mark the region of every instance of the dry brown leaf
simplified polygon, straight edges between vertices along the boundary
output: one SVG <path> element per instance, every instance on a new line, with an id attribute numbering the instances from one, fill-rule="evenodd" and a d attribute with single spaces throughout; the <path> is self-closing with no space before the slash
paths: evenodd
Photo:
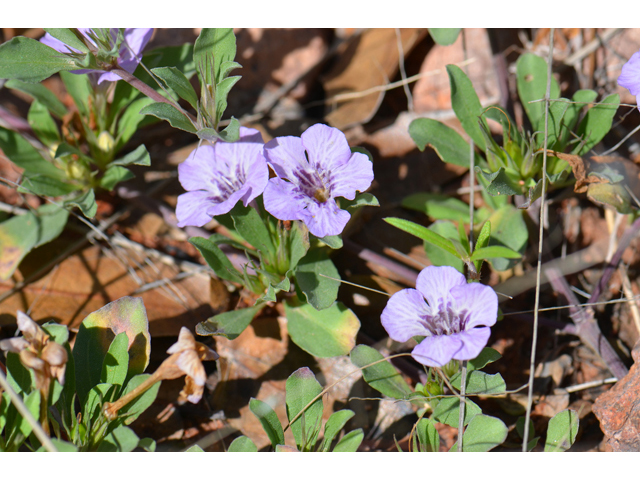
<path id="1" fill-rule="evenodd" d="M 393 28 L 365 30 L 361 35 L 352 37 L 348 40 L 344 51 L 336 64 L 323 80 L 327 99 L 342 94 L 352 94 L 387 84 L 398 70 L 399 53 L 396 32 Z M 329 106 L 331 110 L 325 117 L 329 124 L 340 129 L 369 121 L 378 109 L 384 95 L 384 91 L 378 91 Z M 427 33 L 427 29 L 406 28 L 399 31 L 405 56 Z"/>
<path id="2" fill-rule="evenodd" d="M 143 282 L 148 283 L 167 278 L 174 278 L 180 271 L 177 266 L 149 260 L 153 266 L 147 264 L 143 253 L 130 250 L 121 250 L 120 259 L 116 258 L 112 251 L 102 250 L 97 246 L 91 246 L 65 259 L 47 275 L 3 300 L 0 304 L 0 314 L 15 315 L 17 310 L 30 311 L 30 315 L 36 319 L 53 317 L 56 321 L 76 328 L 88 314 L 121 297 L 130 295 L 140 287 L 125 266 L 129 266 Z M 143 299 L 149 321 L 152 336 L 176 336 L 183 325 L 193 329 L 197 323 L 211 316 L 209 276 L 204 274 L 196 274 L 189 277 L 174 281 L 169 285 L 152 289 L 137 295 Z M 11 280 L 0 282 L 0 294 L 10 291 L 21 278 L 18 271 Z"/>
<path id="3" fill-rule="evenodd" d="M 600 422 L 601 428 L 606 435 L 605 442 L 613 451 L 640 451 L 640 392 L 640 341 L 633 347 L 632 356 L 635 363 L 625 377 L 621 379 L 608 391 L 598 397 L 593 406 L 593 411 Z"/>

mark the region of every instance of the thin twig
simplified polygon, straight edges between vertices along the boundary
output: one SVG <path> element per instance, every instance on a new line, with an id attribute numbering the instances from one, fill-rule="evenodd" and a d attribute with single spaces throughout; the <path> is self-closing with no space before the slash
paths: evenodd
<path id="1" fill-rule="evenodd" d="M 407 82 L 406 72 L 404 62 L 404 51 L 402 41 L 402 37 L 399 28 L 395 28 L 396 37 L 397 41 L 398 55 L 399 53 L 398 60 L 399 70 L 403 83 L 403 87 L 405 94 L 407 98 L 407 108 L 409 112 L 413 112 L 413 98 Z"/>
<path id="2" fill-rule="evenodd" d="M 533 387 L 535 368 L 535 357 L 537 342 L 537 335 L 541 282 L 545 216 L 545 210 L 544 206 L 546 197 L 547 181 L 546 173 L 547 167 L 547 150 L 549 122 L 550 95 L 552 72 L 553 56 L 554 34 L 555 28 L 550 29 L 549 51 L 547 75 L 547 84 L 545 96 L 545 114 L 544 137 L 544 146 L 542 172 L 542 189 L 540 203 L 539 239 L 534 310 L 534 315 L 533 334 L 529 369 L 530 369 L 527 405 L 525 420 L 522 450 L 526 454 L 527 450 L 529 431 L 529 425 L 533 400 Z"/>

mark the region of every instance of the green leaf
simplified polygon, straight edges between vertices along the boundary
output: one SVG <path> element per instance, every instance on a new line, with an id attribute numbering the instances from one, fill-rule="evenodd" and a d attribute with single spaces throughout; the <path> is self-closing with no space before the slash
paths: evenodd
<path id="1" fill-rule="evenodd" d="M 436 44 L 443 46 L 448 46 L 453 44 L 457 39 L 459 34 L 462 29 L 460 28 L 428 28 L 429 32 Z"/>
<path id="2" fill-rule="evenodd" d="M 74 101 L 78 110 L 82 117 L 88 119 L 91 107 L 90 106 L 91 98 L 93 94 L 93 89 L 88 75 L 79 75 L 63 71 L 60 72 L 60 76 L 65 86 L 65 88 Z M 118 82 L 118 84 L 124 83 L 126 82 Z"/>
<path id="3" fill-rule="evenodd" d="M 188 240 L 200 251 L 209 266 L 211 267 L 219 278 L 233 282 L 244 283 L 241 274 L 237 271 L 228 258 L 212 240 L 201 237 L 193 237 Z"/>
<path id="4" fill-rule="evenodd" d="M 369 193 L 358 193 L 354 199 L 355 200 L 351 200 L 341 199 L 345 201 L 340 201 L 340 208 L 345 209 L 354 210 L 360 207 L 367 206 L 379 206 L 379 202 L 376 197 Z"/>
<path id="5" fill-rule="evenodd" d="M 336 235 L 332 236 L 327 236 L 317 239 L 332 249 L 339 249 L 343 247 L 343 241 L 341 235 Z"/>
<path id="6" fill-rule="evenodd" d="M 452 266 L 462 273 L 464 272 L 464 263 L 458 255 L 454 255 L 447 251 L 429 242 L 425 241 L 424 244 L 424 248 L 428 258 L 434 266 Z M 455 225 L 449 221 L 444 221 L 438 220 L 429 226 L 428 229 L 439 235 L 448 239 L 456 239 L 458 235 Z"/>
<path id="7" fill-rule="evenodd" d="M 61 141 L 57 126 L 51 115 L 46 107 L 35 99 L 32 103 L 28 113 L 28 122 L 31 127 L 38 138 L 43 144 L 50 147 L 55 145 Z"/>
<path id="8" fill-rule="evenodd" d="M 527 451 L 532 451 L 537 444 L 540 437 L 534 437 L 535 434 L 535 428 L 532 420 L 530 418 L 529 423 L 529 438 L 533 437 L 532 439 L 528 441 L 527 447 Z M 521 439 L 525 438 L 524 437 L 524 433 L 525 417 L 519 417 L 516 422 L 516 430 Z"/>
<path id="9" fill-rule="evenodd" d="M 620 98 L 618 94 L 612 94 L 603 99 L 602 104 L 596 105 L 588 110 L 584 118 L 580 123 L 577 130 L 577 135 L 582 137 L 586 142 L 576 154 L 582 155 L 588 152 L 601 141 L 611 128 L 613 120 L 618 108 Z"/>
<path id="10" fill-rule="evenodd" d="M 131 179 L 135 177 L 131 171 L 124 167 L 116 165 L 108 167 L 103 176 L 100 180 L 100 186 L 106 190 L 111 191 L 119 183 Z"/>
<path id="11" fill-rule="evenodd" d="M 412 121 L 409 127 L 409 133 L 421 152 L 428 146 L 434 149 L 439 158 L 445 162 L 465 167 L 469 167 L 470 145 L 459 133 L 446 125 L 438 121 L 426 118 L 420 118 Z"/>
<path id="12" fill-rule="evenodd" d="M 129 425 L 135 421 L 146 409 L 152 405 L 156 398 L 161 384 L 161 382 L 157 382 L 139 396 L 119 410 L 118 419 L 113 422 L 117 425 L 124 424 Z M 132 377 L 127 383 L 120 396 L 122 397 L 132 391 L 151 376 L 148 374 L 140 374 Z M 134 362 L 135 358 L 131 354 L 130 348 L 130 356 Z"/>
<path id="13" fill-rule="evenodd" d="M 563 126 L 563 122 L 564 116 L 568 108 L 569 103 L 561 102 L 551 102 L 549 109 L 548 138 L 548 144 L 549 148 L 553 148 L 556 143 L 561 137 Z M 543 140 L 543 134 L 538 137 Z"/>
<path id="14" fill-rule="evenodd" d="M 360 428 L 350 432 L 343 436 L 333 449 L 333 452 L 356 452 L 363 440 L 364 436 L 363 430 Z"/>
<path id="15" fill-rule="evenodd" d="M 32 249 L 49 242 L 58 237 L 65 227 L 68 216 L 68 211 L 52 204 L 47 204 L 40 207 L 34 212 L 30 211 L 23 215 L 13 217 L 0 224 L 0 270 L 0 279 L 5 280 L 11 276 L 22 260 Z"/>
<path id="16" fill-rule="evenodd" d="M 287 416 L 299 451 L 311 451 L 317 440 L 321 427 L 323 407 L 322 397 L 318 395 L 324 390 L 308 367 L 302 367 L 289 376 L 286 382 L 286 398 Z M 295 420 L 293 419 L 302 411 L 304 412 Z"/>
<path id="17" fill-rule="evenodd" d="M 528 103 L 535 100 L 539 100 L 545 97 L 547 85 L 547 62 L 542 58 L 532 53 L 525 53 L 519 57 L 516 64 L 517 88 L 520 99 L 535 132 L 536 131 L 544 131 L 544 127 L 545 103 L 541 101 L 533 103 Z M 560 90 L 558 82 L 552 76 L 551 80 L 550 99 L 555 99 L 559 98 Z"/>
<path id="18" fill-rule="evenodd" d="M 235 207 L 231 210 L 230 214 L 237 232 L 250 244 L 265 255 L 272 256 L 275 254 L 276 250 L 268 230 L 264 222 L 256 210 L 251 207 L 244 207 L 241 202 L 238 202 Z"/>
<path id="19" fill-rule="evenodd" d="M 574 410 L 566 409 L 555 415 L 549 422 L 545 443 L 544 452 L 550 452 L 565 451 L 569 449 L 575 441 L 578 432 L 579 422 L 578 414 Z"/>
<path id="20" fill-rule="evenodd" d="M 78 397 L 83 404 L 88 391 L 99 382 L 104 358 L 115 336 L 122 332 L 127 333 L 129 344 L 129 355 L 130 361 L 127 377 L 142 373 L 149 363 L 150 347 L 150 338 L 147 317 L 142 298 L 123 297 L 88 315 L 81 324 L 74 345 L 73 353 L 76 370 L 76 380 Z"/>
<path id="21" fill-rule="evenodd" d="M 50 176 L 42 175 L 32 172 L 24 172 L 21 186 L 18 188 L 18 192 L 23 193 L 28 193 L 42 196 L 55 197 L 68 194 L 78 190 L 82 187 L 77 184 L 66 183 Z"/>
<path id="22" fill-rule="evenodd" d="M 155 452 L 156 450 L 157 444 L 156 446 L 156 441 L 150 438 L 143 438 L 139 440 L 138 447 L 142 448 L 148 452 Z"/>
<path id="23" fill-rule="evenodd" d="M 380 361 L 385 358 L 375 349 L 365 345 L 359 345 L 351 351 L 350 356 L 351 362 L 358 367 L 363 368 L 362 372 L 364 380 L 373 388 L 385 395 L 392 398 L 401 399 L 405 398 L 413 392 L 411 388 L 396 369 L 387 361 Z M 379 362 L 374 365 L 366 366 L 375 362 Z"/>
<path id="24" fill-rule="evenodd" d="M 494 349 L 489 347 L 485 347 L 478 356 L 474 359 L 468 361 L 467 366 L 468 372 L 475 370 L 479 370 L 488 364 L 496 361 L 500 359 L 502 355 Z"/>
<path id="25" fill-rule="evenodd" d="M 523 211 L 517 209 L 511 205 L 507 205 L 494 212 L 488 219 L 491 223 L 492 229 L 490 239 L 490 244 L 504 246 L 523 255 L 526 248 L 528 240 L 528 229 L 523 217 Z M 520 259 L 493 258 L 489 261 L 495 269 L 502 271 L 512 267 L 520 261 Z"/>
<path id="26" fill-rule="evenodd" d="M 469 223 L 469 205 L 459 199 L 445 195 L 439 194 L 425 193 L 423 192 L 410 195 L 402 200 L 402 206 L 408 208 L 422 212 L 429 216 L 433 220 L 437 220 L 446 219 L 458 221 L 459 220 L 465 223 Z"/>
<path id="27" fill-rule="evenodd" d="M 19 167 L 25 170 L 25 174 L 31 173 L 43 176 L 48 176 L 63 182 L 66 178 L 64 171 L 56 167 L 51 163 L 45 160 L 33 146 L 19 134 L 10 130 L 0 127 L 0 148 L 7 157 L 15 164 Z"/>
<path id="28" fill-rule="evenodd" d="M 55 94 L 41 84 L 37 83 L 29 83 L 14 79 L 6 82 L 4 86 L 7 88 L 18 90 L 31 96 L 45 107 L 58 118 L 61 118 L 67 114 L 67 107 L 57 98 Z"/>
<path id="29" fill-rule="evenodd" d="M 585 89 L 583 90 L 579 90 L 572 96 L 572 101 L 578 103 L 569 103 L 563 119 L 563 123 L 565 127 L 562 136 L 561 144 L 564 146 L 572 139 L 571 130 L 572 132 L 578 122 L 580 112 L 586 105 L 593 102 L 597 98 L 597 93 L 592 90 Z"/>
<path id="30" fill-rule="evenodd" d="M 112 342 L 103 360 L 100 382 L 109 384 L 122 386 L 124 384 L 127 374 L 129 360 L 128 347 L 128 338 L 126 333 L 122 332 L 117 335 Z"/>
<path id="31" fill-rule="evenodd" d="M 503 443 L 506 439 L 508 432 L 508 428 L 500 419 L 482 414 L 478 414 L 469 423 L 463 434 L 463 446 L 462 450 L 466 452 L 486 452 Z M 457 442 L 451 447 L 450 451 L 457 451 L 458 446 Z"/>
<path id="32" fill-rule="evenodd" d="M 467 373 L 467 379 L 466 394 L 481 394 L 485 395 L 494 394 L 499 394 L 504 393 L 506 389 L 506 385 L 502 376 L 498 373 L 492 375 L 478 370 L 475 370 Z M 460 390 L 461 376 L 458 372 L 451 380 L 451 385 Z"/>
<path id="33" fill-rule="evenodd" d="M 161 67 L 150 70 L 164 82 L 166 86 L 172 90 L 181 98 L 185 100 L 195 109 L 197 109 L 198 99 L 197 95 L 191 84 L 181 71 L 174 67 Z"/>
<path id="34" fill-rule="evenodd" d="M 229 445 L 228 452 L 256 452 L 258 451 L 257 447 L 253 441 L 249 438 L 243 435 L 234 439 L 232 443 Z"/>
<path id="35" fill-rule="evenodd" d="M 435 427 L 435 423 L 432 419 L 423 418 L 417 423 L 416 428 L 417 436 L 421 452 L 439 452 L 440 438 L 438 432 Z"/>
<path id="36" fill-rule="evenodd" d="M 88 189 L 87 191 L 76 197 L 65 201 L 64 204 L 65 208 L 69 208 L 75 206 L 79 208 L 85 217 L 90 218 L 94 218 L 97 212 L 97 204 L 95 200 L 95 194 L 93 189 Z"/>
<path id="37" fill-rule="evenodd" d="M 587 197 L 596 204 L 608 205 L 614 207 L 619 213 L 626 214 L 634 212 L 635 208 L 631 205 L 635 205 L 626 188 L 621 184 L 594 183 L 589 185 L 587 193 Z"/>
<path id="38" fill-rule="evenodd" d="M 445 397 L 440 399 L 437 405 L 435 406 L 432 418 L 440 423 L 444 423 L 455 428 L 458 428 L 459 414 L 459 406 L 460 402 L 457 397 Z M 482 413 L 480 407 L 468 398 L 466 398 L 464 421 L 465 426 L 475 416 Z"/>
<path id="39" fill-rule="evenodd" d="M 239 138 L 239 133 L 240 123 L 236 118 L 232 117 L 229 124 L 218 134 L 220 138 L 224 141 L 229 142 L 236 142 Z"/>
<path id="40" fill-rule="evenodd" d="M 58 452 L 78 452 L 78 447 L 71 443 L 57 439 L 58 438 L 51 438 L 52 443 Z M 46 452 L 46 447 L 42 446 L 35 451 L 40 452 Z"/>
<path id="41" fill-rule="evenodd" d="M 340 280 L 340 276 L 337 269 L 329 257 L 326 249 L 311 249 L 298 263 L 295 273 L 296 283 L 310 304 L 317 310 L 322 310 L 331 306 L 336 301 L 340 283 L 336 279 Z"/>
<path id="42" fill-rule="evenodd" d="M 202 72 L 205 76 L 201 80 L 202 83 L 210 85 L 217 85 L 229 71 L 227 68 L 222 69 L 221 66 L 227 62 L 233 62 L 236 52 L 236 42 L 234 33 L 232 28 L 203 28 L 200 34 L 194 45 L 193 59 L 197 66 L 203 65 L 211 65 L 209 58 L 213 57 L 213 69 L 206 69 Z"/>
<path id="43" fill-rule="evenodd" d="M 276 413 L 268 404 L 260 400 L 253 398 L 250 399 L 249 406 L 251 411 L 258 419 L 271 442 L 273 449 L 278 445 L 283 445 L 285 442 L 283 429 Z"/>
<path id="44" fill-rule="evenodd" d="M 99 383 L 92 387 L 88 392 L 85 400 L 82 404 L 82 423 L 89 431 L 96 421 L 101 413 L 102 404 L 112 401 L 114 399 L 115 387 L 109 384 Z"/>
<path id="45" fill-rule="evenodd" d="M 481 104 L 470 80 L 461 68 L 455 65 L 446 65 L 451 88 L 451 97 L 452 107 L 467 134 L 471 137 L 476 145 L 483 151 L 486 149 L 486 143 L 479 124 L 487 125 L 483 117 L 483 109 Z M 467 157 L 467 165 L 469 164 L 468 155 Z"/>
<path id="46" fill-rule="evenodd" d="M 431 243 L 459 258 L 460 256 L 452 242 L 448 239 L 436 233 L 421 225 L 399 218 L 390 217 L 383 219 L 388 223 L 427 242 Z"/>
<path id="47" fill-rule="evenodd" d="M 483 177 L 488 184 L 485 189 L 489 195 L 493 196 L 506 195 L 517 195 L 522 194 L 522 189 L 518 187 L 506 172 L 504 168 L 500 167 L 496 172 L 491 173 L 487 173 L 480 167 L 476 165 L 475 170 L 476 174 Z"/>
<path id="48" fill-rule="evenodd" d="M 129 427 L 121 426 L 112 431 L 106 436 L 103 439 L 98 448 L 97 452 L 131 452 L 138 446 L 140 439 Z"/>
<path id="49" fill-rule="evenodd" d="M 15 37 L 0 46 L 0 78 L 9 79 L 18 79 L 30 83 L 37 83 L 62 70 L 74 70 L 78 69 L 73 60 L 69 57 L 33 39 L 22 37 Z"/>
<path id="50" fill-rule="evenodd" d="M 185 452 L 196 453 L 204 453 L 204 451 L 199 445 L 195 444 L 187 449 Z"/>
<path id="51" fill-rule="evenodd" d="M 504 258 L 521 259 L 522 257 L 521 253 L 516 252 L 509 248 L 500 246 L 490 246 L 487 247 L 476 249 L 470 257 L 473 261 L 482 259 L 495 258 Z"/>
<path id="52" fill-rule="evenodd" d="M 241 76 L 232 76 L 224 79 L 216 85 L 215 96 L 215 106 L 217 119 L 220 120 L 222 117 L 227 107 L 227 97 L 230 90 L 241 78 Z"/>
<path id="53" fill-rule="evenodd" d="M 141 109 L 139 113 L 142 115 L 151 115 L 169 122 L 173 127 L 192 133 L 196 133 L 197 130 L 189 118 L 175 107 L 166 103 L 160 102 L 154 102 Z"/>
<path id="54" fill-rule="evenodd" d="M 145 146 L 146 145 L 141 145 L 133 151 L 125 155 L 125 156 L 110 163 L 110 166 L 119 165 L 123 166 L 132 164 L 137 165 L 146 166 L 150 166 L 151 164 L 150 156 Z"/>
<path id="55" fill-rule="evenodd" d="M 5 438 L 7 439 L 6 443 L 12 451 L 17 451 L 24 441 L 32 433 L 32 426 L 15 408 L 12 403 L 8 408 Z M 23 399 L 24 404 L 35 419 L 39 419 L 39 414 L 41 398 L 40 390 L 35 390 Z"/>
<path id="56" fill-rule="evenodd" d="M 489 221 L 485 221 L 477 238 L 475 246 L 475 250 L 477 250 L 488 246 L 490 238 L 491 228 L 491 224 Z M 481 268 L 482 264 L 482 259 L 474 262 L 475 267 L 477 272 L 479 272 Z"/>
<path id="57" fill-rule="evenodd" d="M 200 323 L 196 327 L 196 334 L 204 336 L 222 336 L 231 340 L 235 339 L 242 333 L 264 306 L 264 302 L 252 307 L 229 311 L 214 316 Z"/>
<path id="58" fill-rule="evenodd" d="M 285 314 L 287 318 L 289 335 L 294 343 L 307 352 L 314 356 L 322 358 L 345 355 L 355 346 L 355 339 L 360 326 L 360 322 L 354 313 L 339 301 L 324 310 L 316 310 L 310 303 L 295 307 L 285 302 Z"/>
<path id="59" fill-rule="evenodd" d="M 117 128 L 116 143 L 114 149 L 116 152 L 126 145 L 126 144 L 136 132 L 143 121 L 150 118 L 140 114 L 140 110 L 154 102 L 149 97 L 143 97 L 132 102 L 122 113 L 118 121 Z M 117 82 L 119 84 L 125 82 Z"/>
<path id="60" fill-rule="evenodd" d="M 33 387 L 34 383 L 33 377 L 31 371 L 24 366 L 20 361 L 19 354 L 11 352 L 7 352 L 6 357 L 7 380 L 16 393 L 21 394 L 25 396 L 30 393 Z"/>
<path id="61" fill-rule="evenodd" d="M 321 451 L 328 452 L 334 439 L 344 427 L 346 424 L 355 414 L 352 410 L 344 409 L 335 412 L 330 416 L 325 425 L 324 430 L 324 436 L 321 448 Z"/>

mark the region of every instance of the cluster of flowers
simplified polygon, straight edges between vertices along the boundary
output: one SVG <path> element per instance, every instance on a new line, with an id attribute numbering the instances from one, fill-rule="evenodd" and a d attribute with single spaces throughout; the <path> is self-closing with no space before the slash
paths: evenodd
<path id="1" fill-rule="evenodd" d="M 217 142 L 214 146 L 199 146 L 179 167 L 179 180 L 187 192 L 179 196 L 176 212 L 179 226 L 203 226 L 215 216 L 229 212 L 240 199 L 245 206 L 263 193 L 264 208 L 278 220 L 298 220 L 304 222 L 312 234 L 320 238 L 341 233 L 350 217 L 349 213 L 339 208 L 335 198 L 342 197 L 353 201 L 357 191 L 366 191 L 373 179 L 372 164 L 364 153 L 351 152 L 345 136 L 340 130 L 318 123 L 309 128 L 299 137 L 290 136 L 278 137 L 265 144 L 259 131 L 244 127 L 240 128 L 240 140 L 234 143 Z M 275 173 L 275 178 L 269 178 L 269 165 Z"/>

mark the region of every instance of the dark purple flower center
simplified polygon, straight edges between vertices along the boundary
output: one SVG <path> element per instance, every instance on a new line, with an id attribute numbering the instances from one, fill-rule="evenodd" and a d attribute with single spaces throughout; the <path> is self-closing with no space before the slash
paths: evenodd
<path id="1" fill-rule="evenodd" d="M 299 170 L 296 172 L 297 182 L 297 186 L 304 195 L 310 198 L 314 198 L 318 203 L 324 203 L 331 198 L 331 191 L 327 176 L 321 172 L 314 170 Z"/>
<path id="2" fill-rule="evenodd" d="M 212 184 L 215 189 L 211 191 L 212 195 L 208 198 L 217 203 L 220 203 L 226 200 L 234 193 L 242 188 L 246 181 L 246 176 L 240 165 L 236 165 L 234 171 L 229 174 L 220 173 L 219 175 L 212 179 Z"/>
<path id="3" fill-rule="evenodd" d="M 466 325 L 470 316 L 467 310 L 458 311 L 454 308 L 450 300 L 443 299 L 438 303 L 437 308 L 431 307 L 432 315 L 425 315 L 420 317 L 431 334 L 435 336 L 442 335 L 452 335 L 466 330 Z"/>

